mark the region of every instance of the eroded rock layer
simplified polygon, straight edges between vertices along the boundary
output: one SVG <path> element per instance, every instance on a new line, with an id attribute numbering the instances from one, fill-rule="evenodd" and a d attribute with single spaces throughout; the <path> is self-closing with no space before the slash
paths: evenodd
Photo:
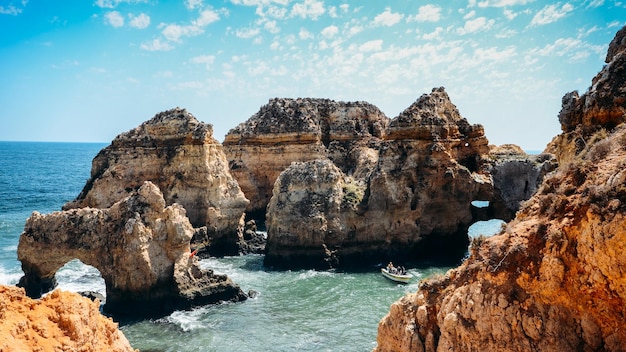
<path id="1" fill-rule="evenodd" d="M 193 226 L 198 227 L 207 226 L 206 238 L 203 244 L 209 245 L 213 254 L 237 254 L 237 244 L 241 239 L 243 228 L 243 214 L 248 202 L 238 185 L 228 171 L 228 164 L 221 145 L 212 135 L 212 126 L 198 121 L 195 117 L 185 110 L 176 108 L 158 114 L 134 129 L 119 135 L 95 157 L 92 164 L 91 177 L 76 200 L 65 205 L 63 209 L 84 208 L 107 208 L 125 197 L 142 185 L 144 181 L 150 181 L 160 188 L 167 204 L 177 203 L 183 206 Z"/>
<path id="2" fill-rule="evenodd" d="M 622 28 L 609 48 L 610 62 L 596 78 L 590 90 L 581 98 L 584 103 L 574 103 L 566 96 L 560 118 L 563 126 L 563 134 L 555 138 L 548 149 L 559 157 L 560 168 L 547 176 L 535 195 L 522 206 L 516 217 L 499 235 L 473 242 L 470 257 L 459 267 L 450 271 L 445 276 L 422 281 L 419 291 L 408 295 L 392 305 L 389 313 L 379 324 L 376 351 L 599 351 L 623 351 L 626 344 L 626 258 L 623 254 L 626 247 L 626 128 L 622 95 L 625 80 L 620 76 L 626 67 L 622 61 L 625 54 L 624 36 L 626 30 Z M 563 120 L 564 113 L 571 117 Z"/>
<path id="3" fill-rule="evenodd" d="M 247 121 L 229 131 L 223 143 L 225 152 L 229 161 L 231 174 L 235 177 L 244 193 L 251 201 L 247 209 L 251 213 L 264 213 L 271 197 L 274 184 L 279 175 L 283 171 L 293 162 L 301 162 L 325 158 L 330 158 L 339 167 L 346 172 L 355 172 L 365 160 L 359 160 L 359 150 L 367 147 L 369 143 L 381 138 L 389 119 L 376 107 L 364 102 L 338 102 L 326 99 L 313 99 L 309 98 L 287 99 L 276 98 L 271 100 Z"/>
<path id="4" fill-rule="evenodd" d="M 320 267 L 358 265 L 389 259 L 404 260 L 423 258 L 430 253 L 460 257 L 467 247 L 467 229 L 473 221 L 470 203 L 476 199 L 491 199 L 493 190 L 490 179 L 484 168 L 484 156 L 489 152 L 488 143 L 481 125 L 471 125 L 461 116 L 443 88 L 436 88 L 429 94 L 424 95 L 398 117 L 390 121 L 388 128 L 366 144 L 355 144 L 350 156 L 358 162 L 348 169 L 333 156 L 320 160 L 291 164 L 279 177 L 274 187 L 274 195 L 267 209 L 267 224 L 268 238 L 265 261 L 268 265 L 289 267 L 300 266 Z"/>
<path id="5" fill-rule="evenodd" d="M 101 315 L 99 311 L 99 302 L 93 302 L 74 293 L 59 291 L 55 291 L 40 300 L 33 300 L 26 296 L 23 289 L 15 287 L 0 286 L 0 351 L 8 352 L 35 351 L 49 352 L 58 351 L 98 351 L 102 352 L 135 351 L 130 345 L 128 341 L 112 320 Z"/>
<path id="6" fill-rule="evenodd" d="M 25 274 L 19 283 L 31 297 L 37 297 L 55 286 L 55 272 L 72 259 L 76 259 L 99 270 L 106 284 L 106 311 L 119 317 L 159 316 L 178 309 L 222 301 L 236 301 L 246 299 L 240 288 L 224 275 L 216 275 L 212 271 L 200 269 L 196 256 L 191 256 L 190 243 L 194 230 L 186 215 L 185 209 L 177 204 L 167 206 L 162 194 L 157 186 L 146 180 L 138 190 L 107 208 L 79 208 L 43 215 L 35 211 L 27 221 L 18 246 L 18 256 Z"/>

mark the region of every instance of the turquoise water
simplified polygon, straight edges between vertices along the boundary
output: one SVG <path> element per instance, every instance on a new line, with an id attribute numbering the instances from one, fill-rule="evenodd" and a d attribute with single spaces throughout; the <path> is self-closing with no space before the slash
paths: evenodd
<path id="1" fill-rule="evenodd" d="M 263 257 L 258 255 L 201 260 L 203 266 L 228 275 L 246 291 L 253 290 L 259 293 L 257 297 L 242 303 L 230 303 L 176 312 L 162 319 L 142 321 L 121 327 L 133 347 L 144 351 L 368 351 L 375 347 L 378 321 L 389 311 L 390 305 L 405 294 L 417 290 L 419 280 L 434 274 L 446 272 L 447 267 L 406 268 L 416 277 L 409 285 L 396 284 L 385 279 L 380 275 L 377 267 L 365 268 L 362 272 L 272 271 L 262 265 Z M 89 177 L 92 159 L 106 144 L 0 142 L 0 284 L 16 284 L 22 273 L 16 253 L 18 240 L 26 220 L 34 210 L 44 213 L 60 210 L 64 203 L 76 197 Z M 98 271 L 75 260 L 65 265 L 56 275 L 60 288 L 72 291 L 92 290 L 105 294 L 104 283 Z M 477 224 L 473 231 L 488 232 L 494 229 L 487 224 Z"/>

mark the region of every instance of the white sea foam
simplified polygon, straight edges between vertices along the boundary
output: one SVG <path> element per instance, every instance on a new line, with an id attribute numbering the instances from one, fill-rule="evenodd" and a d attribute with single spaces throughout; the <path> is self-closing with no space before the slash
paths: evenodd
<path id="1" fill-rule="evenodd" d="M 104 281 L 99 271 L 95 268 L 84 264 L 78 260 L 72 260 L 65 265 L 57 272 L 56 277 L 58 284 L 58 288 L 73 292 L 90 291 L 94 291 L 104 295 L 106 294 L 106 289 Z"/>
<path id="2" fill-rule="evenodd" d="M 17 269 L 9 271 L 8 271 L 4 268 L 0 267 L 0 284 L 3 285 L 14 285 L 18 283 L 23 273 L 21 269 Z"/>
<path id="3" fill-rule="evenodd" d="M 203 317 L 207 312 L 207 308 L 203 307 L 187 311 L 175 311 L 170 315 L 158 320 L 162 322 L 173 324 L 177 326 L 185 332 L 210 328 L 216 328 L 219 324 L 219 323 L 207 321 L 207 319 L 203 319 Z"/>

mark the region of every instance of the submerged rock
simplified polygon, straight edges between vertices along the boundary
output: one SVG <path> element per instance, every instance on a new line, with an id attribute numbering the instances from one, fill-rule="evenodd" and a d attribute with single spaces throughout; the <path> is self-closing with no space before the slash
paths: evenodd
<path id="1" fill-rule="evenodd" d="M 0 286 L 0 351 L 11 352 L 16 351 L 99 351 L 104 352 L 135 351 L 118 327 L 116 323 L 100 314 L 99 309 L 99 302 L 93 302 L 77 294 L 57 290 L 39 300 L 27 298 L 22 288 L 4 286 Z"/>
<path id="2" fill-rule="evenodd" d="M 72 259 L 77 259 L 99 270 L 106 284 L 106 298 L 105 311 L 118 317 L 162 316 L 178 309 L 222 301 L 238 301 L 246 298 L 240 288 L 224 275 L 218 275 L 209 270 L 200 269 L 196 256 L 191 256 L 190 243 L 194 231 L 183 207 L 177 204 L 167 205 L 162 193 L 153 183 L 146 181 L 139 189 L 107 208 L 83 208 L 67 210 L 44 215 L 34 212 L 27 221 L 18 246 L 18 256 L 25 274 L 18 285 L 25 288 L 29 296 L 38 297 L 55 286 L 55 272 Z"/>
<path id="3" fill-rule="evenodd" d="M 622 60 L 626 54 L 623 43 L 626 29 L 621 29 L 610 47 L 609 55 L 612 59 L 596 78 L 590 90 L 583 96 L 586 103 L 569 105 L 571 101 L 564 101 L 564 109 L 574 119 L 568 119 L 562 135 L 556 137 L 548 149 L 556 154 L 560 164 L 559 169 L 546 177 L 536 194 L 521 207 L 513 221 L 499 234 L 472 245 L 471 255 L 462 265 L 443 276 L 424 281 L 417 292 L 408 295 L 392 305 L 389 314 L 379 322 L 376 351 L 473 351 L 478 350 L 535 351 L 623 351 L 626 344 L 626 257 L 622 255 L 626 248 L 626 131 L 623 99 L 619 96 L 625 81 L 620 72 L 625 72 Z M 586 145 L 579 149 L 577 144 L 582 138 Z"/>
<path id="4" fill-rule="evenodd" d="M 95 208 L 108 208 L 140 187 L 147 180 L 158 186 L 162 193 L 167 205 L 177 203 L 183 206 L 192 225 L 196 227 L 206 226 L 206 237 L 200 239 L 201 245 L 215 255 L 236 254 L 243 230 L 243 213 L 249 202 L 241 191 L 237 183 L 229 173 L 228 164 L 221 145 L 212 135 L 212 126 L 199 121 L 191 114 L 183 109 L 176 108 L 158 114 L 134 129 L 119 135 L 95 157 L 92 164 L 91 177 L 78 197 L 64 206 L 65 210 L 90 207 Z"/>

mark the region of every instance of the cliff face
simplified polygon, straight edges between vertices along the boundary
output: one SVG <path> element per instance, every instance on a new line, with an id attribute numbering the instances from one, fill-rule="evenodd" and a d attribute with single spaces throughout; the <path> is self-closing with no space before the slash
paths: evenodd
<path id="1" fill-rule="evenodd" d="M 473 351 L 478 350 L 539 351 L 592 350 L 623 351 L 626 343 L 626 332 L 623 328 L 626 317 L 626 259 L 622 254 L 626 246 L 626 126 L 623 122 L 624 102 L 619 96 L 625 81 L 619 73 L 624 71 L 624 29 L 622 29 L 610 47 L 609 56 L 612 60 L 594 80 L 591 90 L 581 97 L 585 103 L 570 105 L 571 100 L 565 98 L 561 118 L 562 125 L 564 112 L 579 119 L 575 127 L 567 122 L 562 135 L 556 137 L 548 149 L 555 152 L 562 164 L 557 171 L 547 176 L 537 193 L 521 207 L 516 217 L 501 234 L 473 243 L 470 256 L 462 265 L 443 276 L 422 282 L 418 291 L 393 304 L 388 315 L 379 323 L 377 351 Z M 582 137 L 585 142 L 579 150 L 577 143 Z"/>
<path id="2" fill-rule="evenodd" d="M 146 181 L 137 191 L 133 191 L 129 196 L 107 208 L 83 208 L 67 210 L 44 215 L 35 212 L 27 221 L 18 246 L 18 256 L 25 274 L 19 283 L 31 297 L 38 297 L 55 286 L 54 273 L 70 260 L 77 259 L 98 269 L 105 281 L 107 298 L 104 309 L 109 313 L 122 317 L 160 316 L 178 309 L 226 300 L 236 301 L 245 299 L 243 292 L 225 275 L 217 275 L 210 271 L 201 270 L 196 257 L 190 255 L 190 241 L 194 232 L 182 206 L 175 204 L 167 206 L 162 193 L 154 184 Z"/>
<path id="3" fill-rule="evenodd" d="M 483 171 L 484 157 L 489 150 L 482 126 L 469 124 L 458 112 L 443 88 L 437 88 L 430 94 L 425 94 L 402 114 L 390 122 L 388 127 L 375 142 L 353 144 L 351 158 L 359 161 L 348 167 L 336 161 L 337 157 L 319 161 L 293 164 L 279 176 L 274 188 L 274 196 L 267 209 L 268 240 L 265 264 L 285 267 L 302 266 L 322 267 L 352 265 L 388 259 L 403 260 L 421 257 L 434 250 L 439 254 L 460 256 L 467 247 L 467 229 L 473 220 L 470 203 L 476 199 L 491 199 L 493 195 L 489 176 Z"/>
<path id="4" fill-rule="evenodd" d="M 153 118 L 134 129 L 117 136 L 110 145 L 102 150 L 93 160 L 91 177 L 76 200 L 65 205 L 64 209 L 91 207 L 96 208 L 107 208 L 127 196 L 142 185 L 145 180 L 156 184 L 162 192 L 167 204 L 178 203 L 184 207 L 191 223 L 196 227 L 207 226 L 207 236 L 204 240 L 214 254 L 237 254 L 237 244 L 241 239 L 243 227 L 243 214 L 248 202 L 238 185 L 228 171 L 228 163 L 220 143 L 212 137 L 212 126 L 199 121 L 185 110 L 177 108 L 157 114 Z"/>
<path id="5" fill-rule="evenodd" d="M 381 138 L 389 119 L 376 107 L 364 102 L 338 102 L 326 99 L 275 99 L 271 100 L 247 121 L 229 131 L 223 143 L 226 156 L 229 161 L 230 171 L 250 201 L 247 211 L 264 215 L 271 196 L 274 183 L 280 174 L 293 162 L 329 158 L 345 171 L 358 169 L 362 161 L 360 149 L 367 148 L 367 144 Z"/>
<path id="6" fill-rule="evenodd" d="M 576 157 L 584 155 L 594 143 L 606 136 L 606 130 L 611 130 L 626 120 L 626 27 L 619 30 L 610 44 L 605 62 L 608 64 L 592 79 L 592 84 L 589 90 L 581 96 L 576 91 L 566 94 L 562 99 L 562 108 L 559 114 L 559 119 L 563 133 L 554 138 L 547 148 L 547 152 L 556 154 L 560 164 L 566 163 Z"/>
<path id="7" fill-rule="evenodd" d="M 55 291 L 40 300 L 33 300 L 25 296 L 24 291 L 17 287 L 0 286 L 0 350 L 8 352 L 27 351 L 103 351 L 135 351 L 130 345 L 128 341 L 112 320 L 101 315 L 99 311 L 99 303 L 91 301 L 74 293 Z"/>

